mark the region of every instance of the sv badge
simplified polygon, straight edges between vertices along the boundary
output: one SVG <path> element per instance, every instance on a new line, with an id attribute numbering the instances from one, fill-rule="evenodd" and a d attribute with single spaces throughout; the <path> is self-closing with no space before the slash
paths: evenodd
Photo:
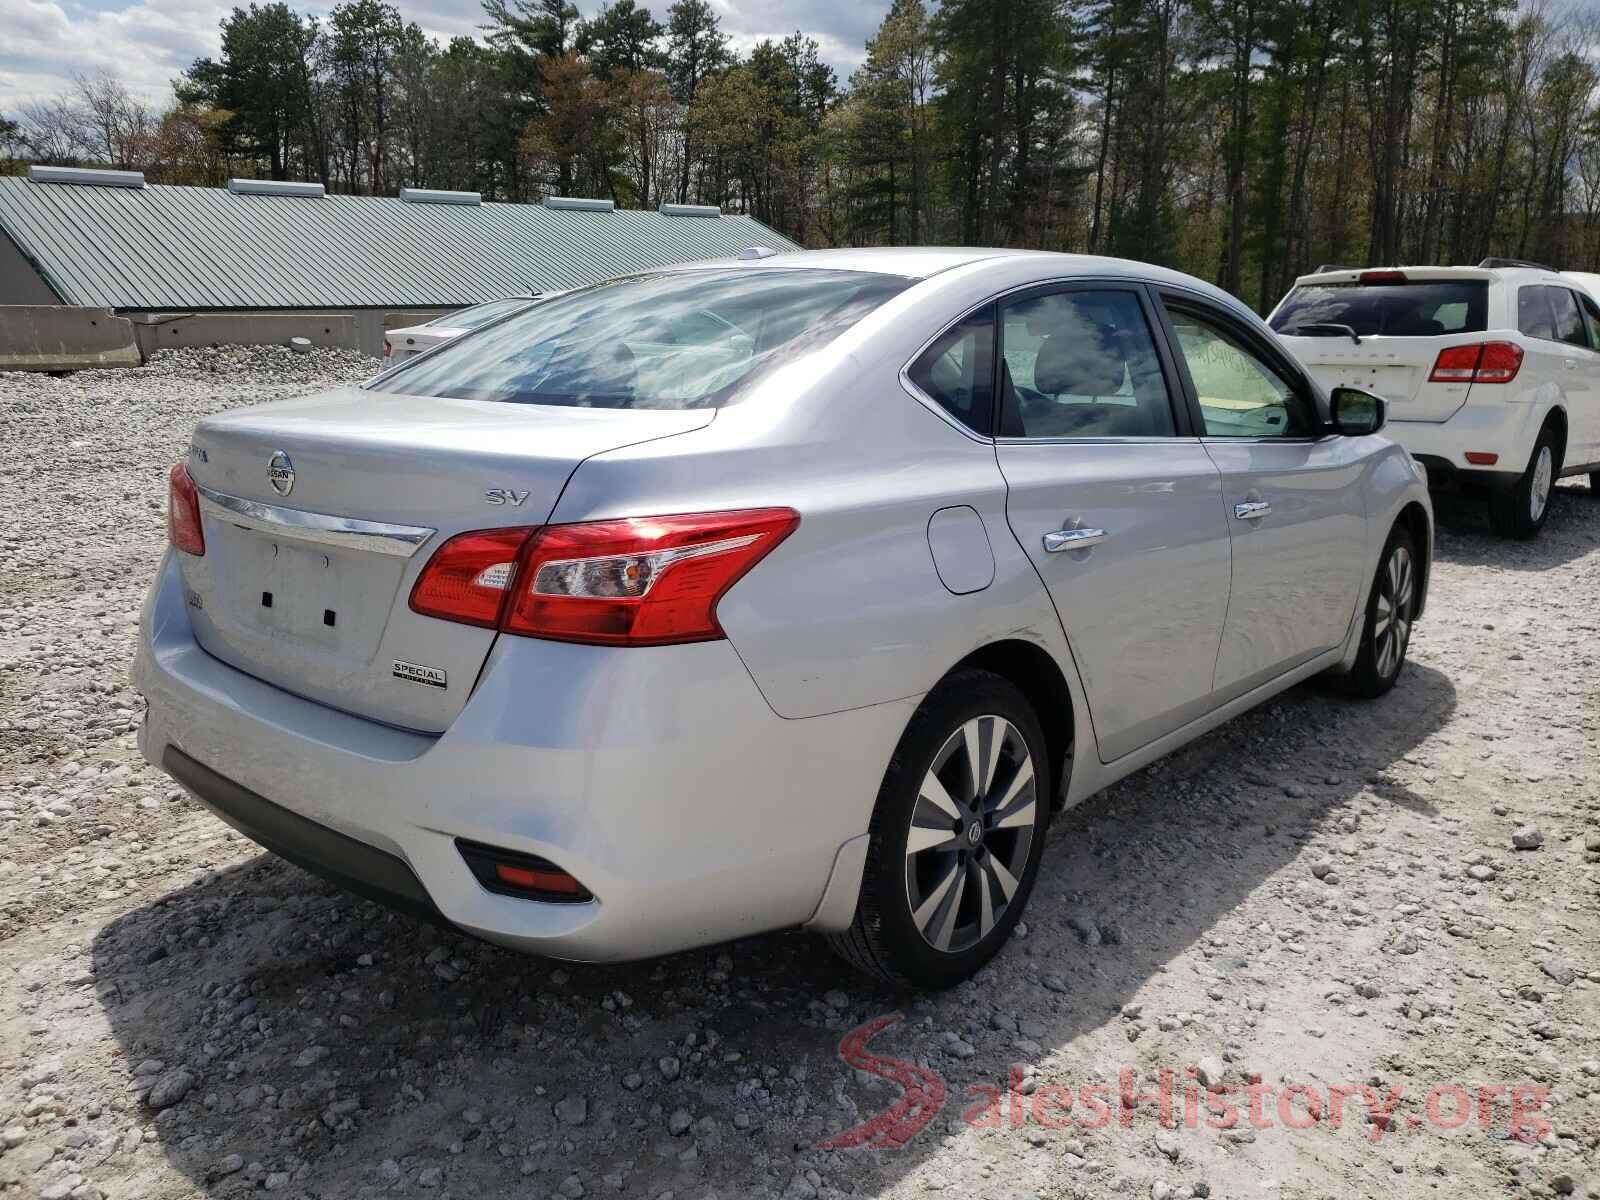
<path id="1" fill-rule="evenodd" d="M 484 496 L 485 502 L 492 505 L 503 505 L 520 506 L 524 504 L 531 493 L 527 490 L 516 490 L 500 488 L 485 490 Z"/>

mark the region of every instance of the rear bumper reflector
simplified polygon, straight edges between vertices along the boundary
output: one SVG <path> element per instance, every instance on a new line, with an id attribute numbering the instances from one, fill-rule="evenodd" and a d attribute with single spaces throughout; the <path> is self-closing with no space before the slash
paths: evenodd
<path id="1" fill-rule="evenodd" d="M 1496 464 L 1499 457 L 1497 453 L 1474 451 L 1466 451 L 1464 456 L 1469 463 L 1482 466 L 1491 466 Z"/>
<path id="2" fill-rule="evenodd" d="M 555 864 L 538 856 L 457 838 L 458 850 L 480 884 L 487 890 L 498 894 L 548 903 L 581 903 L 593 900 L 594 896 L 572 876 Z"/>

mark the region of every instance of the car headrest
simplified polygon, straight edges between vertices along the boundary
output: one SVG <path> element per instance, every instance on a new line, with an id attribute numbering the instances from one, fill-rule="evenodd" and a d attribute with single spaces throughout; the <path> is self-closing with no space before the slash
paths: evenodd
<path id="1" fill-rule="evenodd" d="M 586 399 L 630 399 L 635 395 L 638 381 L 637 361 L 632 351 L 626 344 L 619 341 L 606 350 L 596 350 L 591 357 L 586 357 L 582 349 L 565 359 L 553 360 L 545 377 L 539 383 L 538 392 L 551 395 L 571 395 Z"/>
<path id="2" fill-rule="evenodd" d="M 1115 343 L 1115 332 L 1108 329 L 1085 330 L 1078 332 L 1053 334 L 1040 343 L 1034 368 L 1034 389 L 1049 395 L 1065 394 L 1095 396 L 1111 395 L 1121 391 L 1126 375 L 1125 357 Z"/>

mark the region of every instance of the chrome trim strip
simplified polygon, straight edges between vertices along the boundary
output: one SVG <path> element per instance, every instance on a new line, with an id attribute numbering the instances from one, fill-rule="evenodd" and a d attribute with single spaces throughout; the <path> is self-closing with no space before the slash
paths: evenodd
<path id="1" fill-rule="evenodd" d="M 409 558 L 437 531 L 432 528 L 401 525 L 323 514 L 283 507 L 221 493 L 196 483 L 201 509 L 216 519 L 257 531 L 336 547 Z"/>

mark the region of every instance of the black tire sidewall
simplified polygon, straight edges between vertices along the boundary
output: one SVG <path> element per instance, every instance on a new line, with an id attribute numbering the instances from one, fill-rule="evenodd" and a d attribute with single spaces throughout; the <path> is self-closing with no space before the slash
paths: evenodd
<path id="1" fill-rule="evenodd" d="M 1555 431 L 1547 424 L 1541 430 L 1522 476 L 1507 490 L 1493 499 L 1503 508 L 1497 524 L 1501 527 L 1500 532 L 1519 539 L 1531 539 L 1541 531 L 1548 518 L 1554 498 L 1555 484 L 1562 467 L 1557 449 Z M 1551 492 L 1539 517 L 1535 520 L 1530 513 L 1531 499 L 1537 465 L 1541 451 L 1548 446 L 1552 454 L 1552 471 Z"/>
<path id="2" fill-rule="evenodd" d="M 1397 525 L 1386 540 L 1372 580 L 1367 603 L 1360 651 L 1353 674 L 1357 692 L 1372 699 L 1389 691 L 1403 672 L 1409 652 L 1409 637 L 1392 674 L 1386 677 L 1378 672 L 1376 637 L 1377 606 L 1383 574 L 1397 545 L 1405 545 L 1411 554 L 1416 582 L 1413 587 L 1420 586 L 1420 564 L 1415 540 L 1404 526 Z"/>
<path id="3" fill-rule="evenodd" d="M 1036 880 L 1048 828 L 1053 791 L 1047 744 L 1037 716 L 1021 691 L 1000 675 L 973 671 L 954 676 L 931 693 L 908 726 L 884 780 L 875 811 L 862 898 L 862 914 L 870 935 L 896 975 L 914 986 L 946 987 L 970 977 L 1004 945 L 1024 910 Z M 971 717 L 996 714 L 1011 722 L 1023 737 L 1034 763 L 1038 817 L 1029 856 L 1016 893 L 990 935 L 961 952 L 945 954 L 928 945 L 913 921 L 904 881 L 904 850 L 922 781 L 934 758 L 954 730 Z"/>

